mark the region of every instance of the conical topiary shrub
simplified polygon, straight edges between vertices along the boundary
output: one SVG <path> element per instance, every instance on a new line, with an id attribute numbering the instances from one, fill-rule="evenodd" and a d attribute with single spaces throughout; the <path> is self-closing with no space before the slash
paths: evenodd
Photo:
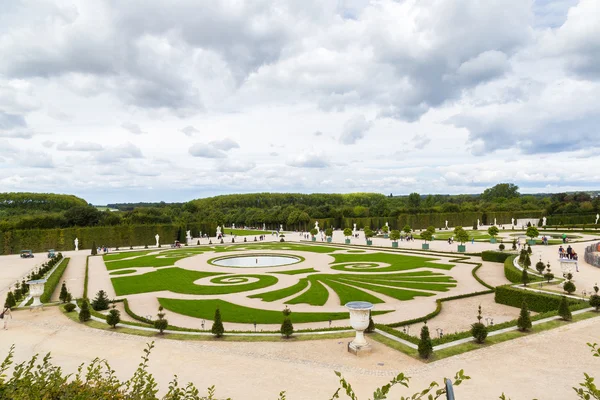
<path id="1" fill-rule="evenodd" d="M 219 309 L 218 307 L 215 311 L 214 321 L 211 330 L 212 334 L 216 336 L 218 338 L 222 337 L 224 333 L 224 327 L 221 318 L 221 314 Z"/>

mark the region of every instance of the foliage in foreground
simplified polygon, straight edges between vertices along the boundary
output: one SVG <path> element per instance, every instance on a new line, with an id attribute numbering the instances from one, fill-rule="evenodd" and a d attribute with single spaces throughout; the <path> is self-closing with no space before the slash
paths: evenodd
<path id="1" fill-rule="evenodd" d="M 18 364 L 13 367 L 14 345 L 10 348 L 9 353 L 0 366 L 0 399 L 26 400 L 33 399 L 98 399 L 115 400 L 132 399 L 157 400 L 158 386 L 153 376 L 148 371 L 149 356 L 154 346 L 154 342 L 147 344 L 141 361 L 131 379 L 121 382 L 106 360 L 96 358 L 86 368 L 84 364 L 80 365 L 76 374 L 64 374 L 61 368 L 51 364 L 50 352 L 38 363 L 39 356 L 35 354 L 30 361 Z M 216 400 L 214 386 L 208 388 L 208 396 L 201 397 L 198 389 L 190 382 L 184 387 L 180 387 L 176 374 L 168 387 L 168 391 L 162 400 Z M 436 400 L 446 394 L 446 381 L 451 382 L 453 386 L 459 386 L 463 381 L 472 379 L 461 370 L 455 374 L 453 381 L 444 377 L 444 385 L 440 388 L 438 382 L 432 382 L 428 387 L 409 396 L 401 396 L 399 400 Z M 572 388 L 580 400 L 600 400 L 600 389 L 594 384 L 594 377 L 584 373 L 585 381 Z M 373 400 L 385 400 L 393 386 L 398 384 L 407 388 L 410 378 L 402 372 L 387 384 L 375 390 L 373 394 Z M 351 386 L 337 370 L 335 374 L 340 378 L 340 386 L 329 400 L 340 399 L 340 393 L 353 400 L 359 400 Z M 600 347 L 596 344 L 587 343 L 594 357 L 600 357 Z M 286 400 L 285 392 L 280 392 L 277 400 Z M 6 372 L 12 367 L 12 375 L 8 380 Z M 503 393 L 499 398 L 503 400 L 509 399 Z"/>

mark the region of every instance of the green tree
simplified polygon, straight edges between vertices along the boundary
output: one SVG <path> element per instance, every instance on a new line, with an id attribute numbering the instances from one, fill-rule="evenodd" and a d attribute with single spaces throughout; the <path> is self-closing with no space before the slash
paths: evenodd
<path id="1" fill-rule="evenodd" d="M 389 231 L 389 227 L 386 225 L 384 225 L 381 229 L 384 234 L 387 234 Z"/>
<path id="2" fill-rule="evenodd" d="M 221 314 L 219 309 L 218 307 L 215 311 L 214 321 L 211 330 L 212 334 L 216 336 L 218 338 L 222 337 L 224 333 L 224 327 L 221 318 Z"/>
<path id="3" fill-rule="evenodd" d="M 532 248 L 531 250 L 531 245 L 528 244 L 527 247 L 527 254 L 530 255 L 533 253 Z"/>
<path id="4" fill-rule="evenodd" d="M 407 201 L 408 207 L 414 209 L 418 209 L 420 206 L 421 201 L 421 197 L 419 193 L 414 192 L 409 194 Z"/>
<path id="5" fill-rule="evenodd" d="M 400 231 L 398 230 L 392 230 L 390 233 L 389 237 L 392 241 L 397 242 L 400 238 Z"/>
<path id="6" fill-rule="evenodd" d="M 410 226 L 411 225 L 406 224 L 403 228 L 403 230 L 407 235 L 411 233 L 412 229 Z"/>
<path id="7" fill-rule="evenodd" d="M 526 254 L 524 258 L 523 265 L 525 269 L 529 268 L 531 265 L 531 260 L 529 254 Z"/>
<path id="8" fill-rule="evenodd" d="M 284 316 L 284 318 L 282 324 L 280 328 L 280 333 L 287 338 L 288 338 L 293 334 L 294 330 L 293 325 L 290 318 L 291 310 L 286 306 L 284 310 L 282 311 Z"/>
<path id="9" fill-rule="evenodd" d="M 115 308 L 114 303 L 112 307 L 107 315 L 106 319 L 106 323 L 116 329 L 116 325 L 121 321 L 120 318 L 120 311 Z"/>
<path id="10" fill-rule="evenodd" d="M 526 231 L 526 236 L 527 236 L 532 240 L 539 236 L 539 232 L 537 228 L 538 227 L 530 226 L 529 226 Z"/>
<path id="11" fill-rule="evenodd" d="M 429 225 L 431 226 L 428 226 L 426 230 L 432 233 L 433 234 L 435 234 L 436 230 L 436 229 L 433 225 Z"/>
<path id="12" fill-rule="evenodd" d="M 4 307 L 12 308 L 16 306 L 16 301 L 14 295 L 12 291 L 10 291 L 7 293 L 7 297 L 5 301 Z"/>
<path id="13" fill-rule="evenodd" d="M 496 185 L 491 188 L 485 189 L 481 196 L 482 199 L 486 201 L 493 201 L 497 200 L 506 199 L 516 198 L 520 196 L 520 194 L 518 191 L 519 187 L 511 183 L 501 183 Z"/>
<path id="14" fill-rule="evenodd" d="M 168 328 L 168 320 L 164 318 L 166 314 L 163 312 L 164 308 L 161 304 L 158 309 L 158 311 L 157 315 L 158 319 L 154 320 L 154 328 L 158 330 L 161 335 L 162 335 L 164 331 Z"/>
<path id="15" fill-rule="evenodd" d="M 60 292 L 59 296 L 59 300 L 63 302 L 63 303 L 67 302 L 68 295 L 69 293 L 66 286 L 66 282 L 64 281 L 63 281 Z"/>
<path id="16" fill-rule="evenodd" d="M 87 299 L 83 299 L 82 302 L 80 309 L 79 315 L 78 315 L 80 322 L 86 322 L 90 320 L 91 318 L 91 314 L 89 308 L 89 304 Z"/>
<path id="17" fill-rule="evenodd" d="M 93 256 L 97 255 L 97 247 L 95 242 L 94 240 L 92 246 L 91 251 L 91 255 Z"/>
<path id="18" fill-rule="evenodd" d="M 544 263 L 541 260 L 536 263 L 535 268 L 538 272 L 541 276 L 542 275 L 546 267 Z"/>
<path id="19" fill-rule="evenodd" d="M 433 238 L 433 235 L 430 230 L 426 230 L 422 232 L 421 232 L 420 236 L 425 242 L 426 244 L 429 240 L 430 242 Z"/>
<path id="20" fill-rule="evenodd" d="M 468 232 L 464 230 L 462 226 L 457 226 L 454 230 L 454 235 L 456 240 L 463 244 L 469 241 L 469 236 Z"/>
<path id="21" fill-rule="evenodd" d="M 312 228 L 309 232 L 310 233 L 312 237 L 315 237 L 316 236 L 318 232 L 316 228 Z"/>
<path id="22" fill-rule="evenodd" d="M 347 228 L 344 229 L 343 233 L 346 238 L 350 237 L 351 235 L 352 237 L 352 229 L 347 227 Z"/>
<path id="23" fill-rule="evenodd" d="M 488 229 L 488 234 L 493 238 L 495 238 L 499 233 L 499 228 L 495 226 L 490 226 Z"/>
<path id="24" fill-rule="evenodd" d="M 110 301 L 105 291 L 104 290 L 100 290 L 94 299 L 91 304 L 93 309 L 97 311 L 107 310 L 109 307 Z"/>
<path id="25" fill-rule="evenodd" d="M 563 320 L 567 321 L 571 321 L 572 319 L 572 314 L 569 308 L 569 307 L 566 296 L 562 296 L 561 299 L 558 310 L 558 314 Z"/>
<path id="26" fill-rule="evenodd" d="M 527 285 L 530 281 L 529 274 L 528 276 L 527 268 L 524 267 L 522 271 L 522 275 L 521 280 L 524 286 L 528 286 Z"/>
<path id="27" fill-rule="evenodd" d="M 420 357 L 426 359 L 430 357 L 433 352 L 433 347 L 428 327 L 426 321 L 421 330 L 420 335 L 420 339 L 418 345 L 418 352 Z"/>
<path id="28" fill-rule="evenodd" d="M 523 300 L 520 315 L 517 321 L 517 325 L 520 331 L 526 331 L 532 328 L 532 324 L 530 316 L 530 313 L 527 307 L 525 300 Z"/>
<path id="29" fill-rule="evenodd" d="M 594 294 L 590 296 L 589 303 L 591 307 L 595 307 L 596 312 L 600 311 L 600 301 L 599 288 L 597 284 L 596 285 L 595 283 L 594 288 L 595 293 Z"/>
<path id="30" fill-rule="evenodd" d="M 551 269 L 550 262 L 548 262 L 546 266 L 546 272 L 544 273 L 544 277 L 547 281 L 549 283 L 553 278 L 554 280 L 554 275 L 551 271 Z"/>
<path id="31" fill-rule="evenodd" d="M 477 343 L 484 343 L 486 338 L 488 334 L 487 327 L 481 322 L 482 318 L 481 305 L 479 305 L 477 318 L 478 322 L 471 324 L 471 332 L 473 336 Z"/>
<path id="32" fill-rule="evenodd" d="M 513 239 L 512 244 L 512 250 L 517 250 L 517 243 L 516 239 Z"/>
<path id="33" fill-rule="evenodd" d="M 327 228 L 325 231 L 325 235 L 328 237 L 332 237 L 333 233 L 333 229 L 331 228 Z"/>
<path id="34" fill-rule="evenodd" d="M 575 292 L 576 291 L 576 287 L 574 283 L 570 280 L 566 281 L 563 286 L 564 291 L 568 293 L 570 296 L 570 294 Z"/>

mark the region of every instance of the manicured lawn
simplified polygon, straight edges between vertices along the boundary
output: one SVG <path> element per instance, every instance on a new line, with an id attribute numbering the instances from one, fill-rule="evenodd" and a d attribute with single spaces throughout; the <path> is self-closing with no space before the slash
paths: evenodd
<path id="1" fill-rule="evenodd" d="M 307 304 L 316 306 L 320 306 L 324 305 L 327 301 L 329 294 L 327 290 L 322 283 L 317 280 L 309 280 L 305 278 L 310 284 L 309 290 L 298 296 L 286 302 L 286 304 Z"/>
<path id="2" fill-rule="evenodd" d="M 304 269 L 294 270 L 288 271 L 284 271 L 272 272 L 277 274 L 294 275 L 301 274 L 319 272 L 313 268 L 306 268 Z"/>
<path id="3" fill-rule="evenodd" d="M 137 271 L 134 269 L 126 269 L 124 270 L 117 270 L 110 273 L 111 276 L 118 275 L 123 275 L 135 272 Z"/>
<path id="4" fill-rule="evenodd" d="M 173 266 L 177 260 L 185 258 L 190 255 L 181 253 L 179 254 L 169 254 L 168 257 L 164 257 L 164 254 L 156 255 L 150 255 L 142 256 L 132 259 L 109 261 L 104 263 L 109 271 L 120 269 L 129 268 L 152 267 Z"/>
<path id="5" fill-rule="evenodd" d="M 251 308 L 237 305 L 221 300 L 186 300 L 159 298 L 159 302 L 164 308 L 173 312 L 201 319 L 213 320 L 216 308 L 220 309 L 223 322 L 241 323 L 274 324 L 280 324 L 283 320 L 283 314 L 279 311 L 264 310 Z M 327 313 L 292 312 L 290 317 L 293 323 L 321 322 L 323 321 L 349 319 L 349 312 Z M 374 315 L 385 313 L 374 311 Z"/>
<path id="6" fill-rule="evenodd" d="M 242 244 L 241 245 L 221 246 L 216 246 L 209 248 L 216 252 L 236 251 L 251 250 L 279 250 L 283 251 L 287 250 L 312 252 L 317 253 L 330 253 L 342 249 L 330 246 L 308 245 L 304 245 L 288 243 L 254 243 Z"/>
<path id="7" fill-rule="evenodd" d="M 333 264 L 347 264 L 345 265 L 332 265 L 332 269 L 350 272 L 389 272 L 407 270 L 418 268 L 432 268 L 449 270 L 455 266 L 452 264 L 436 264 L 429 261 L 436 261 L 439 259 L 414 256 L 402 255 L 387 253 L 373 253 L 371 254 L 332 254 L 335 260 Z M 390 266 L 381 268 L 377 267 L 369 268 L 350 268 L 349 264 L 372 263 L 375 262 L 390 264 Z"/>
<path id="8" fill-rule="evenodd" d="M 173 267 L 175 268 L 166 268 L 140 275 L 125 277 L 116 277 L 111 279 L 117 296 L 166 290 L 177 293 L 207 295 L 235 293 L 263 288 L 274 285 L 279 280 L 272 275 L 262 274 L 263 275 L 219 274 L 204 272 L 194 271 Z M 205 285 L 207 286 L 193 284 L 196 280 L 211 276 L 216 276 L 209 282 L 219 286 Z M 244 282 L 249 278 L 255 278 L 259 281 L 250 283 L 234 284 L 235 283 Z M 232 282 L 225 282 L 230 279 Z"/>
<path id="9" fill-rule="evenodd" d="M 252 230 L 248 229 L 249 230 L 241 229 L 237 229 L 223 228 L 222 231 L 226 236 L 226 237 L 230 237 L 232 234 L 238 236 L 254 236 L 267 235 L 271 235 L 273 231 Z"/>
<path id="10" fill-rule="evenodd" d="M 304 279 L 294 285 L 286 288 L 269 292 L 248 296 L 250 298 L 259 298 L 266 302 L 270 302 L 282 299 L 293 295 L 300 292 L 306 288 L 309 284 L 308 280 Z"/>
<path id="11" fill-rule="evenodd" d="M 142 251 L 132 251 L 119 253 L 115 253 L 111 254 L 111 253 L 103 255 L 104 262 L 105 261 L 111 261 L 118 260 L 131 257 L 141 256 L 157 250 L 146 250 Z"/>

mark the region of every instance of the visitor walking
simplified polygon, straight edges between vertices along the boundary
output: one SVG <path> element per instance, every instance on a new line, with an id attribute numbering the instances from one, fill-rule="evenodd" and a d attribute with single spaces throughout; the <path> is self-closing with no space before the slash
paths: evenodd
<path id="1" fill-rule="evenodd" d="M 575 261 L 576 271 L 577 272 L 579 272 L 578 265 L 578 256 L 576 252 L 574 251 L 572 251 L 571 258 Z"/>
<path id="2" fill-rule="evenodd" d="M 6 305 L 4 309 L 0 315 L 0 319 L 2 319 L 4 323 L 3 325 L 3 329 L 6 330 L 8 329 L 8 318 L 9 316 L 12 320 L 12 315 L 10 307 L 6 307 Z"/>

